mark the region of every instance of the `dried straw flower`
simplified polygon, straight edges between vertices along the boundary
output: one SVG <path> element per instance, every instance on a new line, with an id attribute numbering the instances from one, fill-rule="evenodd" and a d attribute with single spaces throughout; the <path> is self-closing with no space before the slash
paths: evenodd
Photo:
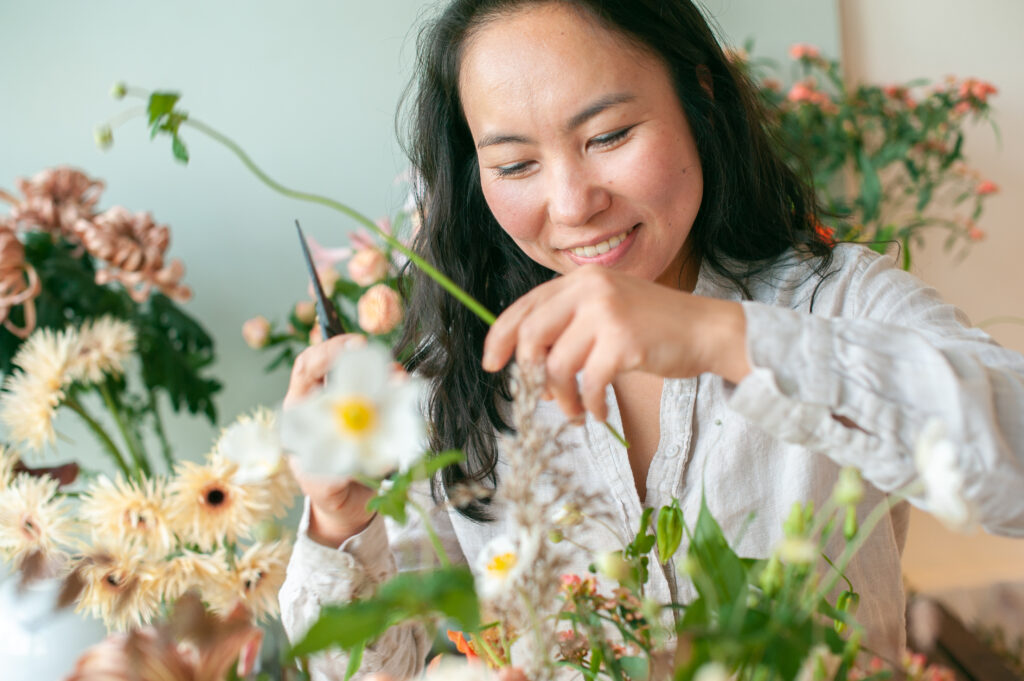
<path id="1" fill-rule="evenodd" d="M 101 285 L 115 280 L 121 282 L 135 302 L 145 302 L 153 287 L 175 301 L 184 302 L 191 297 L 191 290 L 179 282 L 185 270 L 180 260 L 174 260 L 165 266 L 164 255 L 170 240 L 170 230 L 164 225 L 156 225 L 148 213 L 132 213 L 120 206 L 116 206 L 89 220 L 79 220 L 74 226 L 74 233 L 91 255 L 105 263 L 108 267 L 96 273 L 96 282 Z"/>
<path id="2" fill-rule="evenodd" d="M 10 226 L 0 222 L 0 321 L 8 331 L 20 338 L 26 338 L 35 326 L 36 319 L 34 298 L 41 292 L 41 283 L 35 270 L 25 259 L 24 247 Z M 23 325 L 18 327 L 10 318 L 11 310 L 19 305 L 23 306 Z"/>
<path id="3" fill-rule="evenodd" d="M 0 191 L 0 198 L 13 204 L 10 217 L 18 227 L 25 229 L 34 228 L 72 238 L 74 227 L 79 221 L 91 219 L 105 184 L 101 181 L 93 179 L 76 169 L 66 166 L 62 166 L 42 171 L 29 179 L 19 178 L 16 185 L 25 198 L 20 200 Z"/>
<path id="4" fill-rule="evenodd" d="M 78 341 L 71 354 L 67 369 L 68 373 L 72 380 L 90 383 L 100 383 L 106 375 L 117 376 L 124 373 L 124 367 L 135 348 L 137 338 L 135 330 L 129 323 L 108 315 L 89 320 L 79 330 Z"/>
<path id="5" fill-rule="evenodd" d="M 53 443 L 55 436 L 52 423 L 56 409 L 65 397 L 64 388 L 67 382 L 67 365 L 73 348 L 77 341 L 77 335 L 71 328 L 61 332 L 55 332 L 49 329 L 38 329 L 23 343 L 13 360 L 13 364 L 20 369 L 10 374 L 4 384 L 4 392 L 0 394 L 0 420 L 6 427 L 11 441 L 23 443 L 32 449 L 39 450 L 45 445 Z"/>
<path id="6" fill-rule="evenodd" d="M 0 444 L 0 491 L 6 488 L 12 481 L 20 459 L 15 452 Z"/>
<path id="7" fill-rule="evenodd" d="M 213 454 L 204 465 L 184 461 L 176 467 L 176 478 L 169 484 L 168 491 L 171 502 L 170 518 L 172 527 L 183 541 L 195 544 L 204 552 L 223 542 L 231 543 L 242 537 L 251 536 L 254 525 L 268 509 L 265 499 L 253 490 L 234 481 L 238 464 Z"/>
<path id="8" fill-rule="evenodd" d="M 186 549 L 180 554 L 163 563 L 163 570 L 158 579 L 162 589 L 163 597 L 166 602 L 173 602 L 190 590 L 198 590 L 202 595 L 218 591 L 229 578 L 226 554 L 222 548 L 210 554 L 195 552 Z"/>
<path id="9" fill-rule="evenodd" d="M 246 608 L 255 620 L 268 619 L 278 613 L 278 593 L 284 581 L 286 567 L 291 551 L 290 545 L 283 540 L 269 543 L 257 543 L 249 547 L 234 563 L 220 589 L 204 593 L 213 611 L 222 614 L 231 613 L 240 604 Z"/>
<path id="10" fill-rule="evenodd" d="M 97 549 L 78 559 L 71 572 L 70 580 L 80 583 L 81 589 L 76 608 L 76 612 L 87 612 L 102 619 L 110 631 L 121 631 L 150 622 L 160 612 L 161 594 L 158 581 L 159 571 L 156 564 L 147 560 L 143 552 L 132 545 L 118 545 Z"/>
<path id="11" fill-rule="evenodd" d="M 164 558 L 174 547 L 175 539 L 168 521 L 169 502 L 165 489 L 167 484 L 161 479 L 149 479 L 141 481 L 127 481 L 120 476 L 113 480 L 101 475 L 86 492 L 82 499 L 80 515 L 90 526 L 94 536 L 123 543 L 133 544 L 156 560 Z"/>
<path id="12" fill-rule="evenodd" d="M 66 511 L 64 499 L 57 496 L 58 481 L 47 476 L 35 477 L 21 473 L 0 494 L 0 556 L 11 562 L 20 570 L 30 558 L 44 567 L 43 572 L 52 572 L 66 557 L 62 547 L 72 543 L 75 526 Z"/>

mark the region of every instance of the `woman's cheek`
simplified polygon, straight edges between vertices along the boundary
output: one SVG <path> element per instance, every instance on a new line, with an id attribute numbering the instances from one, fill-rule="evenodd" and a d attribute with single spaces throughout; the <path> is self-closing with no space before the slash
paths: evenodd
<path id="1" fill-rule="evenodd" d="M 523 180 L 505 180 L 495 179 L 482 184 L 484 197 L 493 215 L 503 230 L 516 240 L 528 240 L 536 236 L 539 229 L 535 224 L 543 225 L 543 221 L 537 222 L 537 206 L 531 191 L 529 179 Z"/>

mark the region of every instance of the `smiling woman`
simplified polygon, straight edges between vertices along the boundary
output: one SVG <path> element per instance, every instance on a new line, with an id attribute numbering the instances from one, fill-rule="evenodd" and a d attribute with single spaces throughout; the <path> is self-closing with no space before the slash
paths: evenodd
<path id="1" fill-rule="evenodd" d="M 588 549 L 595 555 L 621 549 L 616 532 L 632 532 L 648 510 L 674 501 L 690 524 L 706 502 L 743 556 L 768 557 L 783 539 L 781 519 L 795 503 L 827 501 L 843 465 L 863 470 L 865 508 L 884 501 L 886 493 L 918 480 L 913 454 L 921 432 L 940 420 L 973 513 L 989 530 L 1024 535 L 1024 425 L 1024 358 L 997 346 L 928 288 L 880 255 L 853 244 L 834 245 L 819 227 L 813 193 L 778 157 L 749 84 L 728 62 L 699 11 L 690 0 L 454 0 L 422 36 L 418 88 L 412 104 L 412 159 L 423 183 L 419 209 L 425 218 L 413 248 L 499 317 L 492 328 L 416 271 L 402 347 L 411 358 L 405 367 L 429 381 L 430 450 L 464 449 L 467 461 L 444 469 L 434 487 L 434 518 L 449 555 L 483 572 L 512 566 L 491 540 L 514 532 L 515 521 L 502 505 L 479 499 L 453 510 L 442 502 L 463 496 L 468 483 L 495 486 L 510 469 L 498 436 L 509 430 L 509 362 L 543 365 L 549 398 L 538 407 L 538 421 L 565 429 L 563 441 L 575 484 L 606 499 L 608 523 L 587 528 Z M 421 560 L 400 550 L 425 532 L 421 524 L 393 527 L 362 509 L 367 490 L 353 481 L 304 484 L 309 501 L 281 597 L 286 627 L 294 634 L 306 630 L 322 603 L 350 599 Z M 870 649 L 897 660 L 905 639 L 899 564 L 908 509 L 902 504 L 888 513 L 845 571 L 861 597 L 859 614 Z M 403 623 L 367 649 L 361 669 L 409 677 L 419 671 L 429 642 L 422 626 Z M 327 368 L 349 340 L 341 336 L 305 351 L 291 376 L 289 402 L 319 390 Z M 669 566 L 652 567 L 645 594 L 658 603 L 688 603 L 696 591 Z M 330 655 L 312 666 L 324 678 L 342 677 L 347 662 Z M 567 554 L 571 572 L 585 573 L 590 553 Z M 625 451 L 602 426 L 606 422 L 626 435 Z M 911 500 L 925 508 L 933 501 L 922 495 Z"/>

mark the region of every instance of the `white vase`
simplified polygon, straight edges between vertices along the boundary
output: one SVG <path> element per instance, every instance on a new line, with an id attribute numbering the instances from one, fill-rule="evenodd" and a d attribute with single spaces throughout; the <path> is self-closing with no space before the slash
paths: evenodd
<path id="1" fill-rule="evenodd" d="M 54 607 L 60 588 L 59 580 L 41 580 L 19 590 L 17 575 L 7 575 L 0 565 L 0 677 L 5 681 L 59 681 L 70 673 L 76 660 L 86 649 L 102 640 L 107 635 L 103 624 L 93 618 L 75 614 L 72 609 L 56 611 Z"/>

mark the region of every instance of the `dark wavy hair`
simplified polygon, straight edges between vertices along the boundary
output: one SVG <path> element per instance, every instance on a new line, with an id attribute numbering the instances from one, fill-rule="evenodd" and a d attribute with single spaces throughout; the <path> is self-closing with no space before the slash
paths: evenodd
<path id="1" fill-rule="evenodd" d="M 778 257 L 791 248 L 819 257 L 818 275 L 830 264 L 830 242 L 816 228 L 818 211 L 813 191 L 784 161 L 766 127 L 766 117 L 748 79 L 728 62 L 700 10 L 689 0 L 454 0 L 419 36 L 417 73 L 405 105 L 412 132 L 406 147 L 421 183 L 418 201 L 423 223 L 412 244 L 415 251 L 447 274 L 456 283 L 496 314 L 534 287 L 552 278 L 556 273 L 535 263 L 516 246 L 493 218 L 481 191 L 476 149 L 461 108 L 458 89 L 459 65 L 467 38 L 486 23 L 529 6 L 560 1 L 661 59 L 668 67 L 678 97 L 693 134 L 702 165 L 704 184 L 703 199 L 689 239 L 705 264 L 730 281 L 749 299 L 745 280 L 770 268 Z M 502 416 L 500 404 L 509 399 L 507 371 L 490 374 L 479 365 L 488 325 L 415 268 L 409 269 L 408 316 L 398 349 L 409 369 L 429 379 L 431 388 L 428 411 L 431 450 L 463 449 L 468 461 L 444 470 L 434 482 L 435 497 L 468 480 L 496 486 L 497 434 L 511 429 Z M 481 521 L 490 518 L 483 500 L 460 510 L 465 516 Z"/>

